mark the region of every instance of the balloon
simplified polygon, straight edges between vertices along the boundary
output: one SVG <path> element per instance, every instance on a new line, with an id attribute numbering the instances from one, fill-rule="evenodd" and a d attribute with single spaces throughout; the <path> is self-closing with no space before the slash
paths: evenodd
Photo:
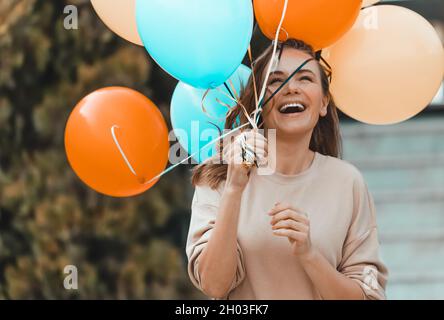
<path id="1" fill-rule="evenodd" d="M 224 130 L 226 113 L 228 112 L 228 108 L 217 101 L 217 98 L 224 103 L 234 107 L 236 103 L 229 98 L 227 89 L 223 86 L 212 90 L 205 96 L 204 105 L 206 113 L 202 110 L 202 100 L 205 94 L 206 90 L 194 88 L 184 83 L 179 82 L 174 92 L 171 104 L 171 116 L 172 126 L 177 137 L 183 148 L 190 154 L 199 153 L 193 158 L 199 163 L 216 154 L 216 149 L 217 143 L 204 148 L 205 145 L 219 136 L 219 132 L 214 125 L 217 125 L 218 129 Z M 231 81 L 238 96 L 242 87 L 245 87 L 251 74 L 251 70 L 242 64 L 229 80 Z M 234 95 L 234 93 L 228 80 L 227 84 Z"/>
<path id="2" fill-rule="evenodd" d="M 334 43 L 352 27 L 359 13 L 362 2 L 361 0 L 337 0 L 333 1 L 329 0 L 289 0 L 286 15 L 279 38 L 282 41 L 291 38 L 302 40 L 310 45 L 316 50 L 324 48 Z M 270 39 L 274 39 L 280 22 L 284 6 L 285 0 L 254 0 L 254 8 L 257 21 L 263 33 Z"/>
<path id="3" fill-rule="evenodd" d="M 137 0 L 136 7 L 137 22 L 140 36 L 147 50 L 154 60 L 167 72 L 177 79 L 192 86 L 200 88 L 215 88 L 224 83 L 240 65 L 247 51 L 252 36 L 253 18 L 253 12 L 251 0 L 148 0 Z"/>
<path id="4" fill-rule="evenodd" d="M 147 190 L 158 181 L 146 183 L 163 171 L 167 164 L 169 147 L 167 126 L 158 108 L 147 98 L 141 94 L 128 88 L 116 87 L 97 90 L 86 97 L 75 107 L 68 120 L 65 132 L 65 148 L 69 163 L 80 179 L 94 190 L 109 196 L 122 197 L 137 195 Z"/>
<path id="5" fill-rule="evenodd" d="M 362 7 L 366 7 L 370 6 L 379 2 L 381 0 L 363 0 L 363 2 Z"/>
<path id="6" fill-rule="evenodd" d="M 340 109 L 349 116 L 360 121 L 371 124 L 392 124 L 406 120 L 414 116 L 424 109 L 437 93 L 443 78 L 444 63 L 443 59 L 444 53 L 440 39 L 431 24 L 418 14 L 406 8 L 390 5 L 380 5 L 364 9 L 352 30 L 345 35 L 341 40 L 323 52 L 323 56 L 331 66 L 333 70 L 332 93 Z"/>
<path id="7" fill-rule="evenodd" d="M 138 45 L 143 45 L 138 33 L 137 28 L 135 12 L 135 0 L 91 0 L 94 9 L 104 23 L 114 32 L 126 40 Z"/>

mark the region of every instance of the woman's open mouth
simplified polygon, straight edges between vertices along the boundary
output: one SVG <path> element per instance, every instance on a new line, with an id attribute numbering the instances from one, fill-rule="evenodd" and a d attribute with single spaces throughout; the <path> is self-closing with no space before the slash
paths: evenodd
<path id="1" fill-rule="evenodd" d="M 303 112 L 306 110 L 306 106 L 302 103 L 287 103 L 289 104 L 285 104 L 278 109 L 281 114 L 298 114 Z"/>

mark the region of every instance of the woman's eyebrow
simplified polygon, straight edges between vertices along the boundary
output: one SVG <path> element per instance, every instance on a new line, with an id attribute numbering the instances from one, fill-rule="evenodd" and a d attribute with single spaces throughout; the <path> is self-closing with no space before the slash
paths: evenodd
<path id="1" fill-rule="evenodd" d="M 277 70 L 272 72 L 271 71 L 270 76 L 275 76 L 273 75 L 279 76 L 283 75 L 284 76 L 288 74 L 284 72 L 279 70 Z M 310 73 L 314 76 L 316 76 L 316 75 L 312 70 L 308 69 L 302 69 L 297 73 Z"/>
<path id="2" fill-rule="evenodd" d="M 282 71 L 278 70 L 276 71 L 274 71 L 270 73 L 270 76 L 275 75 L 285 75 L 287 74 Z"/>
<path id="3" fill-rule="evenodd" d="M 315 77 L 315 74 L 312 70 L 308 69 L 302 69 L 298 72 L 301 73 L 307 72 L 313 74 Z"/>

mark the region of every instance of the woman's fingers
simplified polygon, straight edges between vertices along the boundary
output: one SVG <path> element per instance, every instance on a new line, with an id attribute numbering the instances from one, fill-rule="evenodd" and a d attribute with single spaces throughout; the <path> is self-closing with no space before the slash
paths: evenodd
<path id="1" fill-rule="evenodd" d="M 272 220 L 271 218 L 272 231 L 274 235 L 286 237 L 292 246 L 295 254 L 298 255 L 309 251 L 311 247 L 310 236 L 310 223 L 307 214 L 300 209 L 285 203 L 277 203 L 270 213 Z M 292 245 L 296 242 L 296 246 Z"/>
<path id="2" fill-rule="evenodd" d="M 244 131 L 243 134 L 245 135 L 247 139 L 252 138 L 256 138 L 258 140 L 262 140 L 267 141 L 267 138 L 256 130 L 247 130 L 249 131 Z"/>
<path id="3" fill-rule="evenodd" d="M 309 226 L 309 220 L 306 215 L 295 211 L 291 209 L 285 209 L 283 210 L 278 212 L 274 214 L 271 214 L 272 216 L 271 224 L 273 225 L 282 220 L 291 219 L 302 223 L 308 226 Z"/>
<path id="4" fill-rule="evenodd" d="M 278 203 L 280 202 L 276 203 L 274 207 L 267 213 L 270 215 L 274 215 L 280 212 L 291 208 L 291 205 L 284 203 Z"/>
<path id="5" fill-rule="evenodd" d="M 268 142 L 265 137 L 264 137 L 261 135 L 254 135 L 256 136 L 251 136 L 246 139 L 246 143 L 249 148 L 253 150 L 251 151 L 257 152 L 257 150 L 263 150 L 267 152 L 268 152 Z"/>
<path id="6" fill-rule="evenodd" d="M 291 204 L 280 202 L 279 202 L 275 204 L 275 206 L 267 213 L 270 215 L 274 215 L 282 211 L 287 210 L 292 210 L 308 218 L 308 214 L 303 209 Z"/>
<path id="7" fill-rule="evenodd" d="M 242 164 L 244 160 L 242 156 L 244 151 L 243 146 L 245 147 L 247 152 L 254 155 L 258 165 L 264 165 L 267 163 L 268 151 L 268 143 L 266 138 L 261 134 L 255 130 L 249 130 L 251 131 L 246 131 L 236 136 L 227 137 L 224 141 L 222 154 L 224 163 L 233 164 Z"/>
<path id="8" fill-rule="evenodd" d="M 245 141 L 249 144 L 252 145 L 267 145 L 268 141 L 263 135 L 257 134 L 253 134 L 255 135 L 246 135 Z"/>
<path id="9" fill-rule="evenodd" d="M 289 229 L 300 232 L 307 233 L 309 229 L 307 225 L 297 221 L 290 219 L 284 219 L 286 220 L 281 220 L 274 224 L 272 227 L 273 230 L 284 229 Z"/>
<path id="10" fill-rule="evenodd" d="M 238 141 L 233 138 L 235 137 L 231 137 L 234 139 L 227 139 L 227 141 L 224 141 L 223 148 L 223 159 L 224 163 L 229 164 L 241 164 L 242 162 L 242 148 L 238 142 Z"/>
<path id="11" fill-rule="evenodd" d="M 273 231 L 273 234 L 280 236 L 287 237 L 291 240 L 293 240 L 297 242 L 302 243 L 306 241 L 308 236 L 307 235 L 307 234 L 289 229 L 279 229 Z"/>
<path id="12" fill-rule="evenodd" d="M 232 148 L 228 150 L 224 158 L 224 162 L 228 164 L 235 164 L 239 165 L 243 163 L 242 155 L 241 151 L 236 149 L 237 148 Z"/>
<path id="13" fill-rule="evenodd" d="M 253 149 L 260 148 L 258 149 L 263 149 L 268 151 L 268 141 L 266 137 L 255 130 L 251 130 L 243 133 L 246 144 L 248 145 Z"/>

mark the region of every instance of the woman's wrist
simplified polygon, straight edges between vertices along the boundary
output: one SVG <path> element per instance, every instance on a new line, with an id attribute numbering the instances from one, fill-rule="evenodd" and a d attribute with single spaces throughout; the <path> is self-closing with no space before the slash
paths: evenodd
<path id="1" fill-rule="evenodd" d="M 318 258 L 319 252 L 314 248 L 310 248 L 308 251 L 302 254 L 298 255 L 300 261 L 303 266 L 304 267 L 308 266 L 314 263 Z"/>
<path id="2" fill-rule="evenodd" d="M 231 177 L 228 177 L 227 181 L 226 179 L 225 190 L 227 192 L 237 194 L 242 194 L 246 186 L 246 184 L 236 181 L 236 179 L 231 179 Z"/>
<path id="3" fill-rule="evenodd" d="M 235 196 L 241 196 L 245 188 L 245 187 L 230 183 L 231 182 L 227 182 L 224 191 L 224 193 Z"/>

